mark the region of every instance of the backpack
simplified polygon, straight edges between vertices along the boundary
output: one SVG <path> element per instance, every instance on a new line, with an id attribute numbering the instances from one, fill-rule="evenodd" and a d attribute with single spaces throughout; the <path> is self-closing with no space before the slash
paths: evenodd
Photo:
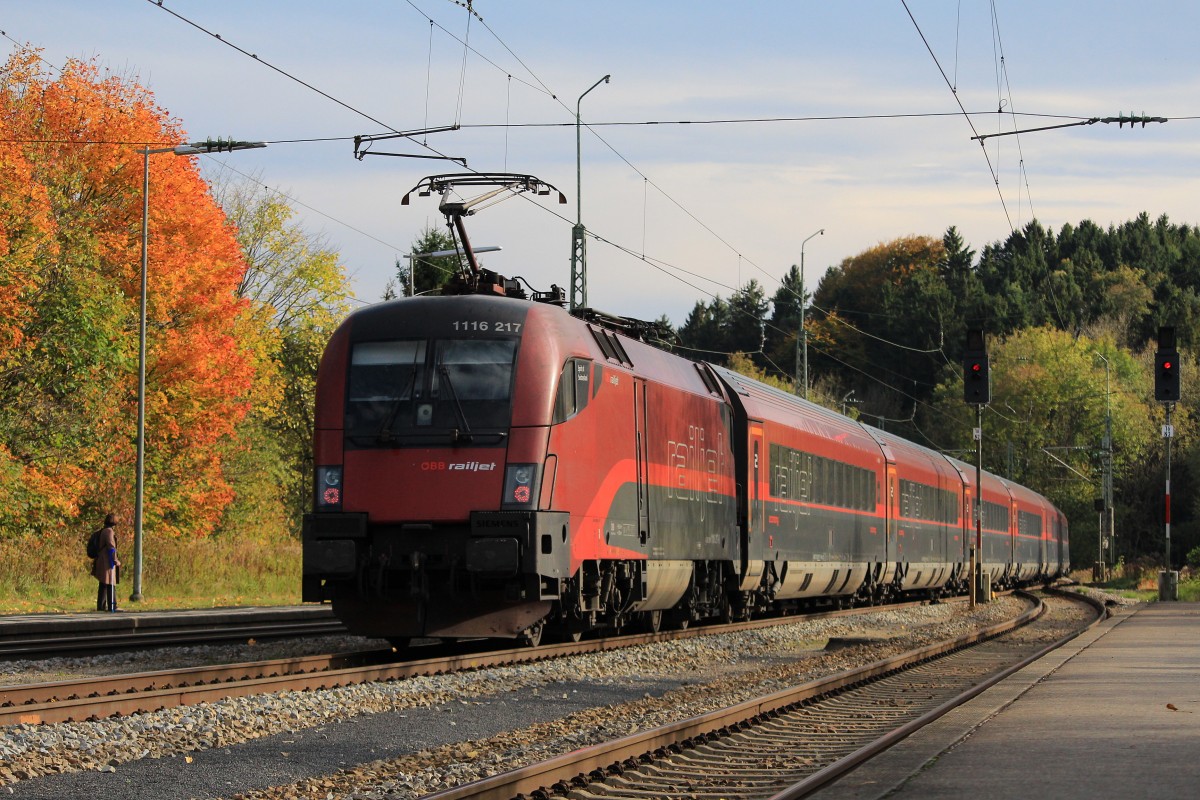
<path id="1" fill-rule="evenodd" d="M 100 537 L 103 529 L 99 529 L 92 533 L 87 542 L 86 549 L 87 558 L 95 559 L 99 553 Z"/>

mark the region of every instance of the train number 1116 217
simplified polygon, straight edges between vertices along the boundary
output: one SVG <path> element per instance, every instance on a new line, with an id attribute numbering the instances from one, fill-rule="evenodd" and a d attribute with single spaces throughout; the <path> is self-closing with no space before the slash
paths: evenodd
<path id="1" fill-rule="evenodd" d="M 504 333 L 519 333 L 523 323 L 516 322 L 476 320 L 453 321 L 454 330 L 459 331 L 490 331 Z"/>

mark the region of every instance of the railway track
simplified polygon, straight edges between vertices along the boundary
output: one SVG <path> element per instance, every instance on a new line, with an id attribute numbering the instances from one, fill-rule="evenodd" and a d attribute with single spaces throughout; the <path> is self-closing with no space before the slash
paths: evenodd
<path id="1" fill-rule="evenodd" d="M 310 606 L 281 609 L 241 609 L 196 613 L 185 612 L 106 614 L 65 617 L 51 615 L 7 621 L 0 629 L 0 659 L 45 658 L 164 646 L 206 644 L 254 639 L 259 640 L 345 634 L 346 628 L 327 608 Z"/>
<path id="2" fill-rule="evenodd" d="M 864 608 L 767 619 L 665 632 L 624 635 L 599 639 L 496 650 L 494 641 L 424 647 L 406 653 L 423 657 L 402 659 L 395 651 L 379 650 L 168 670 L 36 684 L 0 686 L 0 725 L 54 723 L 136 713 L 264 693 L 326 689 L 355 684 L 517 664 L 677 639 L 756 629 L 808 619 L 820 619 L 876 612 L 882 607 Z M 889 609 L 920 605 L 911 603 L 885 607 Z"/>
<path id="3" fill-rule="evenodd" d="M 589 748 L 431 796 L 429 800 L 503 799 L 520 797 L 589 799 L 596 798 L 767 798 L 787 800 L 808 795 L 1086 629 L 1087 624 L 1064 635 L 1062 620 L 1046 612 L 1046 605 L 1035 598 L 1036 606 L 1016 620 L 701 716 Z M 1104 618 L 1104 608 L 1084 599 L 1096 611 L 1090 625 Z M 1053 603 L 1078 602 L 1074 596 Z"/>

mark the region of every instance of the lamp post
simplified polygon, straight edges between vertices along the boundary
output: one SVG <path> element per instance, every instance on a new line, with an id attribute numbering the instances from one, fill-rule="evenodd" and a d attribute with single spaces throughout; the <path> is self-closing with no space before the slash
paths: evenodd
<path id="1" fill-rule="evenodd" d="M 581 205 L 581 100 L 590 92 L 602 83 L 608 83 L 612 75 L 606 75 L 580 95 L 577 101 L 576 121 L 577 139 L 577 222 L 572 231 L 572 249 L 570 303 L 571 310 L 587 306 L 586 271 L 586 230 L 582 222 Z"/>
<path id="2" fill-rule="evenodd" d="M 266 147 L 266 143 L 256 142 L 225 141 L 218 139 L 160 148 L 147 147 L 140 150 L 143 155 L 143 197 L 141 227 L 141 260 L 139 322 L 139 346 L 137 410 L 135 499 L 134 522 L 134 563 L 133 588 L 130 600 L 136 602 L 142 600 L 142 571 L 144 471 L 145 449 L 146 363 L 146 350 L 148 266 L 149 160 L 149 155 L 171 152 L 178 156 Z"/>
<path id="3" fill-rule="evenodd" d="M 822 235 L 826 231 L 822 228 L 804 239 L 801 246 L 800 283 L 800 320 L 797 345 L 797 365 L 796 370 L 798 378 L 802 373 L 803 397 L 808 400 L 808 371 L 807 348 L 807 336 L 805 326 L 805 306 L 806 302 L 804 272 L 804 250 L 806 242 L 818 235 Z M 801 374 L 801 348 L 803 355 L 803 370 Z"/>

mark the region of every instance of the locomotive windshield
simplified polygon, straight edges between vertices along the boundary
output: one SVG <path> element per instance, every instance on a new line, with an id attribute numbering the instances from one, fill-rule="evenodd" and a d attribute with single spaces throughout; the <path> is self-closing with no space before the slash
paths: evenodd
<path id="1" fill-rule="evenodd" d="M 402 340 L 357 343 L 352 351 L 348 382 L 345 428 L 347 437 L 358 446 L 410 444 L 425 445 L 448 438 L 455 443 L 474 441 L 493 445 L 506 434 L 511 420 L 512 383 L 517 339 L 476 339 Z"/>

